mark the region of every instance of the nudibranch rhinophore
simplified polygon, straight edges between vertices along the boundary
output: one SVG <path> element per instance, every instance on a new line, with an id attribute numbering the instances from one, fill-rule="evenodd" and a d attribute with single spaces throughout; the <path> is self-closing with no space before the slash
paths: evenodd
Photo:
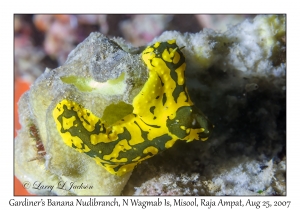
<path id="1" fill-rule="evenodd" d="M 53 116 L 55 120 L 58 131 L 66 144 L 81 153 L 85 153 L 91 157 L 100 165 L 112 174 L 120 176 L 128 172 L 132 171 L 137 164 L 173 146 L 177 140 L 184 140 L 188 142 L 195 140 L 207 140 L 213 127 L 201 111 L 196 108 L 190 98 L 185 83 L 185 57 L 177 45 L 175 40 L 170 40 L 166 42 L 158 42 L 146 48 L 142 53 L 142 59 L 145 63 L 149 71 L 149 77 L 141 91 L 134 99 L 132 104 L 133 108 L 132 113 L 121 119 L 112 125 L 108 125 L 105 121 L 94 115 L 92 112 L 76 102 L 65 99 L 59 102 L 53 110 Z"/>

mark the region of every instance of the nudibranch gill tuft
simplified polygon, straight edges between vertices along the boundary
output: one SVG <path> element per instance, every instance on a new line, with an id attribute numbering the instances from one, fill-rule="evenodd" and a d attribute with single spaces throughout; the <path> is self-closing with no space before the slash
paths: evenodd
<path id="1" fill-rule="evenodd" d="M 58 103 L 53 111 L 53 116 L 55 120 L 57 128 L 65 144 L 77 150 L 78 152 L 87 154 L 110 173 L 120 176 L 133 170 L 136 165 L 144 160 L 149 158 L 168 148 L 172 147 L 177 140 L 184 140 L 188 142 L 195 140 L 207 140 L 213 127 L 203 114 L 193 104 L 188 93 L 185 82 L 185 57 L 177 45 L 175 40 L 170 40 L 166 42 L 158 42 L 146 48 L 142 53 L 142 59 L 145 63 L 149 71 L 149 77 L 144 86 L 137 96 L 133 99 L 133 112 L 129 114 L 112 125 L 108 125 L 103 120 L 96 116 L 89 110 L 73 101 L 65 99 Z"/>

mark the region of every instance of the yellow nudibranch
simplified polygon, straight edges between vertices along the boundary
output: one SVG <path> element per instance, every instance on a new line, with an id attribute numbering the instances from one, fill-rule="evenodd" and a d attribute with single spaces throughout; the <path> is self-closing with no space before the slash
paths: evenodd
<path id="1" fill-rule="evenodd" d="M 170 40 L 166 42 L 158 42 L 153 45 L 147 47 L 142 53 L 142 59 L 145 63 L 149 71 L 149 77 L 144 86 L 137 96 L 133 99 L 133 112 L 118 121 L 112 125 L 108 125 L 105 121 L 96 116 L 89 110 L 73 101 L 65 99 L 58 103 L 52 112 L 59 132 L 64 142 L 69 146 L 76 149 L 78 152 L 87 154 L 108 171 L 113 174 L 120 176 L 133 170 L 136 165 L 142 161 L 151 157 L 166 149 L 172 147 L 177 140 L 184 140 L 188 142 L 195 140 L 207 140 L 213 127 L 203 114 L 193 104 L 188 94 L 185 82 L 185 57 L 177 45 L 175 40 Z"/>

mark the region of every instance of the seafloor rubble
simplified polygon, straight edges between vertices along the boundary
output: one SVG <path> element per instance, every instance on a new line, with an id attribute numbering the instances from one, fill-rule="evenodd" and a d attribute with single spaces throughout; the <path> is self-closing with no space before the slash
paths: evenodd
<path id="1" fill-rule="evenodd" d="M 47 69 L 35 82 L 29 91 L 24 94 L 19 103 L 20 122 L 22 126 L 15 141 L 15 174 L 22 182 L 41 183 L 46 186 L 53 185 L 53 190 L 28 188 L 29 192 L 42 195 L 54 194 L 61 195 L 230 195 L 286 195 L 286 116 L 285 15 L 270 16 L 258 16 L 252 21 L 247 20 L 237 25 L 229 27 L 223 34 L 207 29 L 194 34 L 188 33 L 184 34 L 174 31 L 165 32 L 150 43 L 175 39 L 185 56 L 187 66 L 186 71 L 187 87 L 192 100 L 213 123 L 215 127 L 212 136 L 206 141 L 178 142 L 171 148 L 139 164 L 133 172 L 120 177 L 112 175 L 98 165 L 87 155 L 81 154 L 64 144 L 56 128 L 52 115 L 52 111 L 57 103 L 65 98 L 71 99 L 92 110 L 94 114 L 112 122 L 116 120 L 128 106 L 139 92 L 147 79 L 147 70 L 140 57 L 141 48 L 135 48 L 120 38 L 109 39 L 100 33 L 93 33 L 70 53 L 65 64 L 55 69 Z M 69 188 L 71 182 L 87 185 L 85 189 Z M 58 183 L 67 183 L 62 189 L 57 188 Z"/>

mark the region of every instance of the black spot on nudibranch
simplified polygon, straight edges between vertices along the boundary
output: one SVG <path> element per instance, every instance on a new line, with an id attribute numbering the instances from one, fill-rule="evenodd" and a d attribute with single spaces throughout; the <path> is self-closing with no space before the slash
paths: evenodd
<path id="1" fill-rule="evenodd" d="M 160 76 L 158 76 L 161 82 L 161 85 L 163 88 L 164 84 Z"/>
<path id="2" fill-rule="evenodd" d="M 141 119 L 142 122 L 148 126 L 155 128 L 160 128 L 162 126 L 155 125 L 151 125 L 146 123 Z M 139 127 L 140 127 L 140 126 L 139 125 Z"/>
<path id="3" fill-rule="evenodd" d="M 83 118 L 84 121 L 89 125 L 90 125 L 90 122 Z"/>
<path id="4" fill-rule="evenodd" d="M 150 63 L 152 67 L 155 67 L 152 63 L 153 58 L 152 60 L 151 58 Z"/>
<path id="5" fill-rule="evenodd" d="M 155 106 L 151 106 L 153 107 L 150 107 L 150 111 L 153 115 L 154 113 L 154 111 L 156 107 Z"/>
<path id="6" fill-rule="evenodd" d="M 166 97 L 166 93 L 163 94 L 162 102 L 163 106 L 165 105 L 167 98 Z"/>

